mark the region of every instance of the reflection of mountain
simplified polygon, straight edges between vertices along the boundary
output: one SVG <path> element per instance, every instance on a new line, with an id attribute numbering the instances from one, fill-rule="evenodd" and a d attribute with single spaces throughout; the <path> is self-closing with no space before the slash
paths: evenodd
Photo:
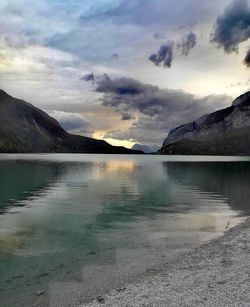
<path id="1" fill-rule="evenodd" d="M 246 162 L 233 162 L 227 163 L 217 162 L 190 162 L 186 163 L 182 162 L 165 162 L 164 165 L 167 171 L 167 173 L 171 178 L 180 183 L 189 187 L 187 188 L 199 189 L 201 192 L 210 193 L 214 195 L 218 195 L 226 199 L 227 202 L 233 210 L 241 211 L 242 213 L 249 214 L 250 212 L 250 163 Z"/>
<path id="2" fill-rule="evenodd" d="M 96 159 L 96 161 L 67 163 L 34 161 L 12 161 L 0 163 L 0 182 L 2 187 L 10 189 L 0 196 L 1 204 L 6 209 L 8 198 L 15 198 L 18 203 L 32 204 L 31 208 L 12 214 L 0 215 L 0 285 L 2 302 L 4 296 L 9 303 L 11 289 L 15 287 L 15 300 L 20 301 L 18 295 L 22 293 L 28 301 L 32 286 L 26 286 L 25 280 L 31 285 L 37 285 L 38 289 L 46 289 L 56 280 L 66 281 L 77 275 L 77 280 L 82 283 L 81 287 L 88 290 L 96 287 L 96 280 L 104 276 L 110 278 L 110 271 L 102 271 L 106 264 L 113 266 L 127 261 L 133 264 L 143 257 L 134 256 L 133 249 L 142 249 L 156 252 L 162 248 L 156 238 L 163 233 L 168 239 L 163 242 L 169 246 L 183 246 L 182 235 L 186 235 L 184 244 L 190 244 L 190 240 L 198 240 L 197 229 L 204 232 L 217 231 L 218 221 L 215 212 L 222 213 L 228 202 L 235 209 L 246 211 L 248 193 L 248 181 L 250 165 L 243 163 L 166 163 L 128 158 L 124 160 L 112 160 L 108 161 Z M 122 275 L 118 269 L 114 266 L 114 270 L 118 275 Z M 124 254 L 124 250 L 131 251 L 131 256 Z M 211 196 L 212 202 L 206 200 L 206 196 Z M 99 263 L 101 268 L 101 272 L 97 271 Z M 30 198 L 37 193 L 39 197 Z M 80 268 L 85 267 L 83 275 Z M 222 198 L 228 198 L 224 204 Z M 152 232 L 157 235 L 152 239 Z M 236 188 L 239 194 L 234 194 Z M 222 201 L 222 206 L 216 202 Z"/>
<path id="3" fill-rule="evenodd" d="M 56 181 L 62 172 L 62 165 L 58 163 L 50 163 L 18 161 L 17 162 L 9 161 L 0 161 L 0 185 L 1 189 L 0 198 L 0 214 L 5 212 L 9 205 L 15 203 L 16 207 L 17 206 L 22 204 L 17 201 L 21 201 L 36 195 L 42 193 L 44 189 L 48 188 L 50 184 Z"/>

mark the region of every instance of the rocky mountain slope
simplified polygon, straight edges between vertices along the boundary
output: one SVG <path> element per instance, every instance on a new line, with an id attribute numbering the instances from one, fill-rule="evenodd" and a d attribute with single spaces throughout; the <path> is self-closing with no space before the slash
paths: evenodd
<path id="1" fill-rule="evenodd" d="M 86 153 L 99 153 L 122 154 L 132 154 L 143 153 L 139 151 L 135 151 L 122 147 L 118 147 L 112 146 L 106 142 L 101 140 L 96 140 L 91 138 L 70 134 L 65 131 L 56 120 L 41 110 L 26 102 L 12 97 L 0 89 L 0 153 L 17 153 L 40 152 L 55 152 Z"/>
<path id="2" fill-rule="evenodd" d="M 158 152 L 158 154 L 172 154 L 195 155 L 250 155 L 250 92 L 247 92 L 233 101 L 232 106 L 212 113 L 204 116 L 190 123 L 178 127 L 171 131 L 165 140 L 162 147 Z"/>

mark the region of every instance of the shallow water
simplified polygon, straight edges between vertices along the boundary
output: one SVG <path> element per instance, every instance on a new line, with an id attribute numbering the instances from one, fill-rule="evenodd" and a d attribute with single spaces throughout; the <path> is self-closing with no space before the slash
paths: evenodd
<path id="1" fill-rule="evenodd" d="M 59 306 L 68 306 L 73 298 L 79 297 L 83 300 L 134 276 L 171 258 L 191 247 L 220 234 L 228 227 L 232 227 L 250 214 L 250 158 L 224 157 L 121 156 L 53 154 L 49 155 L 0 155 L 0 306 L 28 306 L 34 304 L 42 306 L 56 306 L 56 302 L 60 301 Z"/>

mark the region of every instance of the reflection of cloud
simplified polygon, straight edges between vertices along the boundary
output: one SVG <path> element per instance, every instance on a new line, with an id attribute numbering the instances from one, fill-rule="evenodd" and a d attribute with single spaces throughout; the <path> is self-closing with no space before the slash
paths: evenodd
<path id="1" fill-rule="evenodd" d="M 136 163 L 133 161 L 132 160 L 118 161 L 112 160 L 114 161 L 107 161 L 103 166 L 105 170 L 105 174 L 108 173 L 123 173 L 121 174 L 131 173 L 135 170 L 136 166 Z"/>
<path id="2" fill-rule="evenodd" d="M 27 246 L 31 239 L 36 236 L 37 230 L 35 223 L 34 225 L 30 225 L 30 227 L 26 227 L 25 230 L 10 230 L 0 229 L 0 256 L 9 257 L 10 255 L 17 254 L 21 254 L 23 253 L 26 257 L 27 255 L 27 251 L 24 251 L 26 246 Z"/>
<path id="3" fill-rule="evenodd" d="M 216 232 L 217 228 L 217 220 L 215 215 L 207 214 L 205 216 L 204 214 L 202 218 L 201 216 L 200 225 L 200 231 L 207 232 Z"/>

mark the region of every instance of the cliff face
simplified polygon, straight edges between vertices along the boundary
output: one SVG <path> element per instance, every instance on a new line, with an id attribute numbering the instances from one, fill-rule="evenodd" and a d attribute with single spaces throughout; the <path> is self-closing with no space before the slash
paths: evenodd
<path id="1" fill-rule="evenodd" d="M 12 97 L 0 89 L 0 153 L 17 153 L 40 152 L 61 152 L 84 153 L 103 153 L 126 154 L 134 154 L 142 152 L 130 150 L 126 148 L 112 146 L 106 142 L 101 140 L 96 140 L 91 138 L 69 134 L 64 130 L 56 120 L 41 110 L 26 102 Z"/>
<path id="2" fill-rule="evenodd" d="M 233 101 L 232 106 L 204 116 L 195 121 L 179 127 L 171 131 L 165 140 L 162 147 L 158 152 L 158 154 L 179 154 L 210 155 L 250 155 L 250 92 L 247 92 Z"/>

